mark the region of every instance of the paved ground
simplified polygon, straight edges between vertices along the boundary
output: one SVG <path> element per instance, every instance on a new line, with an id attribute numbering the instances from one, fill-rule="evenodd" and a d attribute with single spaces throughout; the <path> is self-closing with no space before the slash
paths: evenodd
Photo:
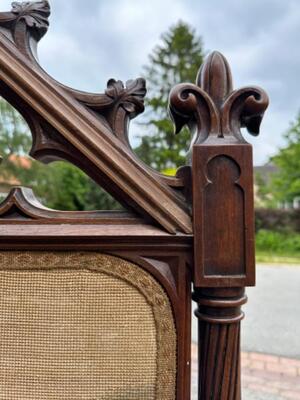
<path id="1" fill-rule="evenodd" d="M 253 396 L 248 398 L 253 399 L 260 398 L 258 397 L 253 397 L 258 394 L 261 396 L 273 396 L 272 399 L 300 399 L 300 360 L 292 359 L 270 355 L 266 355 L 259 353 L 248 353 L 242 352 L 242 384 L 245 394 L 245 400 L 251 391 Z"/>
<path id="2" fill-rule="evenodd" d="M 242 382 L 243 400 L 300 400 L 300 360 L 291 359 L 270 355 L 266 355 L 259 353 L 250 353 L 242 352 Z M 192 353 L 192 400 L 197 400 L 197 346 L 193 344 Z"/>
<path id="3" fill-rule="evenodd" d="M 246 351 L 253 351 L 295 358 L 300 358 L 300 266 L 294 267 L 275 267 L 257 266 L 257 286 L 254 288 L 248 288 L 247 292 L 249 299 L 248 304 L 244 306 L 246 317 L 242 324 L 242 348 Z"/>
<path id="4" fill-rule="evenodd" d="M 243 400 L 279 400 L 300 399 L 300 267 L 258 266 L 257 271 L 257 287 L 248 289 L 249 303 L 244 307 L 246 318 L 242 324 L 242 368 Z M 193 395 L 192 399 L 196 399 L 196 346 L 193 346 Z M 197 341 L 197 326 L 196 319 L 193 319 L 193 340 Z"/>

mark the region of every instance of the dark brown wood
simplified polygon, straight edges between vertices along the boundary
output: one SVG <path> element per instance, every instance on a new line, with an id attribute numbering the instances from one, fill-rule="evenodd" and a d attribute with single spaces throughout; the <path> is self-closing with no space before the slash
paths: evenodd
<path id="1" fill-rule="evenodd" d="M 200 286 L 227 286 L 254 285 L 255 281 L 254 232 L 253 179 L 252 174 L 248 172 L 252 164 L 252 149 L 250 145 L 244 144 L 240 146 L 225 145 L 215 146 L 197 145 L 193 150 L 193 169 L 199 173 L 194 173 L 194 197 L 195 239 L 195 257 L 197 264 L 195 271 L 195 285 Z"/>
<path id="2" fill-rule="evenodd" d="M 244 287 L 255 283 L 253 209 L 252 148 L 241 135 L 240 128 L 245 126 L 251 134 L 257 135 L 264 112 L 268 104 L 268 97 L 261 89 L 254 87 L 233 90 L 230 69 L 227 60 L 218 52 L 211 53 L 201 68 L 195 84 L 179 84 L 170 93 L 170 111 L 177 133 L 187 124 L 195 135 L 191 152 L 191 164 L 179 169 L 175 177 L 167 177 L 143 164 L 132 151 L 128 139 L 129 121 L 143 111 L 147 83 L 141 78 L 125 83 L 111 79 L 104 94 L 80 92 L 57 82 L 42 69 L 37 60 L 37 44 L 48 30 L 50 9 L 48 1 L 14 3 L 11 13 L 0 13 L 0 94 L 20 112 L 28 123 L 33 137 L 32 156 L 45 163 L 57 160 L 66 160 L 76 165 L 114 196 L 129 211 L 123 212 L 66 212 L 45 208 L 28 188 L 14 188 L 0 207 L 0 250 L 49 251 L 97 251 L 117 256 L 135 263 L 148 272 L 161 284 L 168 296 L 173 309 L 177 338 L 177 369 L 176 400 L 188 400 L 190 396 L 191 305 L 191 284 L 194 284 L 194 299 L 198 304 L 197 316 L 199 320 L 199 400 L 241 400 L 240 381 L 239 346 L 241 307 L 245 302 Z"/>
<path id="3" fill-rule="evenodd" d="M 199 400 L 217 400 L 221 399 L 232 400 L 241 400 L 240 361 L 240 322 L 244 316 L 241 307 L 247 300 L 243 288 L 210 289 L 206 289 L 196 290 L 194 294 L 194 299 L 198 304 L 198 308 L 195 313 L 199 321 L 198 327 L 199 343 L 199 365 L 198 396 Z"/>
<path id="4" fill-rule="evenodd" d="M 194 240 L 194 262 L 193 281 L 195 289 L 194 299 L 198 304 L 196 315 L 199 319 L 199 400 L 241 400 L 240 373 L 240 321 L 244 315 L 239 309 L 246 301 L 244 286 L 255 285 L 254 229 L 253 178 L 252 147 L 246 142 L 241 133 L 240 128 L 245 126 L 252 135 L 257 135 L 264 112 L 268 105 L 268 98 L 264 91 L 255 87 L 251 87 L 233 91 L 231 73 L 227 60 L 219 52 L 213 52 L 205 61 L 198 74 L 196 85 L 188 84 L 180 84 L 173 89 L 170 95 L 170 111 L 175 124 L 177 134 L 186 123 L 195 134 L 192 150 L 192 185 Z"/>
<path id="5" fill-rule="evenodd" d="M 128 212 L 122 211 L 104 211 L 62 211 L 50 209 L 42 205 L 36 198 L 32 190 L 24 187 L 17 187 L 12 189 L 5 200 L 0 205 L 0 224 L 17 223 L 21 221 L 25 223 L 44 223 L 58 223 L 59 221 L 62 223 L 70 223 L 99 224 L 103 224 L 107 223 L 121 225 L 134 225 L 143 224 L 143 220 Z"/>
<path id="6" fill-rule="evenodd" d="M 170 97 L 170 109 L 178 132 L 185 123 L 196 130 L 195 144 L 192 149 L 194 244 L 195 267 L 194 272 L 194 283 L 196 287 L 222 287 L 253 285 L 255 280 L 253 185 L 252 148 L 241 135 L 240 128 L 244 125 L 251 134 L 257 134 L 263 114 L 268 104 L 268 97 L 262 89 L 251 87 L 233 91 L 231 73 L 227 60 L 219 52 L 214 52 L 208 57 L 200 70 L 197 80 L 197 85 L 183 84 L 176 86 L 172 91 Z"/>

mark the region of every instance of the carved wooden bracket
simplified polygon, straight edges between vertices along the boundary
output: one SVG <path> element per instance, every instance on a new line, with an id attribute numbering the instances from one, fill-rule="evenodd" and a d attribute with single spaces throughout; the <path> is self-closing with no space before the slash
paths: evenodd
<path id="1" fill-rule="evenodd" d="M 11 12 L 0 14 L 0 94 L 20 112 L 28 123 L 33 135 L 33 146 L 30 155 L 45 163 L 57 160 L 68 160 L 83 170 L 122 204 L 129 209 L 137 212 L 149 221 L 157 223 L 172 234 L 178 232 L 191 233 L 192 227 L 189 208 L 184 195 L 185 176 L 176 178 L 169 178 L 153 170 L 138 159 L 131 149 L 128 139 L 128 131 L 129 121 L 144 110 L 144 97 L 146 93 L 145 81 L 141 78 L 129 81 L 124 85 L 121 81 L 109 80 L 105 94 L 86 93 L 69 88 L 50 77 L 40 66 L 37 60 L 37 43 L 47 31 L 50 8 L 48 1 L 13 3 Z"/>

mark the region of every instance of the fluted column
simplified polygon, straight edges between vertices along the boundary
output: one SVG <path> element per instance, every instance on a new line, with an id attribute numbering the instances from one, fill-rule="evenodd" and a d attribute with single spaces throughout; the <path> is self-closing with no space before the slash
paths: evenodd
<path id="1" fill-rule="evenodd" d="M 198 333 L 199 337 L 199 361 L 199 400 L 241 400 L 240 367 L 240 321 L 245 317 L 241 310 L 241 306 L 246 303 L 247 299 L 243 288 L 209 288 L 209 289 L 197 289 L 194 294 L 194 300 L 199 304 L 195 314 L 199 320 L 199 329 Z"/>

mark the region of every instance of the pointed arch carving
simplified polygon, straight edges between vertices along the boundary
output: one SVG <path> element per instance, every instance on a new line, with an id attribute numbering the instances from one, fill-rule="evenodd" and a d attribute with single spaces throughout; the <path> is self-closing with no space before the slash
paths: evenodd
<path id="1" fill-rule="evenodd" d="M 33 222 L 35 223 L 39 221 L 45 223 L 71 223 L 75 221 L 79 223 L 99 224 L 109 220 L 113 224 L 123 224 L 127 225 L 140 224 L 144 221 L 129 212 L 105 211 L 107 212 L 97 211 L 63 211 L 55 210 L 45 207 L 35 196 L 31 189 L 24 187 L 17 187 L 12 189 L 5 200 L 0 205 L 0 218 L 4 223 L 25 221 L 26 222 Z"/>
<path id="2" fill-rule="evenodd" d="M 146 94 L 146 81 L 142 78 L 127 81 L 125 85 L 121 80 L 109 79 L 105 93 L 90 93 L 74 89 L 63 84 L 55 80 L 42 69 L 38 61 L 38 56 L 37 49 L 38 43 L 47 32 L 49 25 L 48 19 L 51 13 L 50 5 L 47 0 L 35 2 L 13 2 L 11 13 L 0 13 L 0 31 L 1 26 L 5 28 L 4 32 L 8 37 L 12 37 L 17 47 L 27 59 L 31 61 L 48 79 L 68 93 L 80 103 L 90 110 L 106 125 L 111 129 L 111 133 L 120 139 L 128 149 L 132 157 L 137 159 L 137 155 L 133 151 L 129 142 L 128 137 L 129 121 L 144 111 L 144 98 Z M 155 176 L 171 187 L 183 189 L 185 181 L 178 177 L 172 177 L 164 175 L 152 169 L 140 160 L 138 160 L 141 165 Z"/>

